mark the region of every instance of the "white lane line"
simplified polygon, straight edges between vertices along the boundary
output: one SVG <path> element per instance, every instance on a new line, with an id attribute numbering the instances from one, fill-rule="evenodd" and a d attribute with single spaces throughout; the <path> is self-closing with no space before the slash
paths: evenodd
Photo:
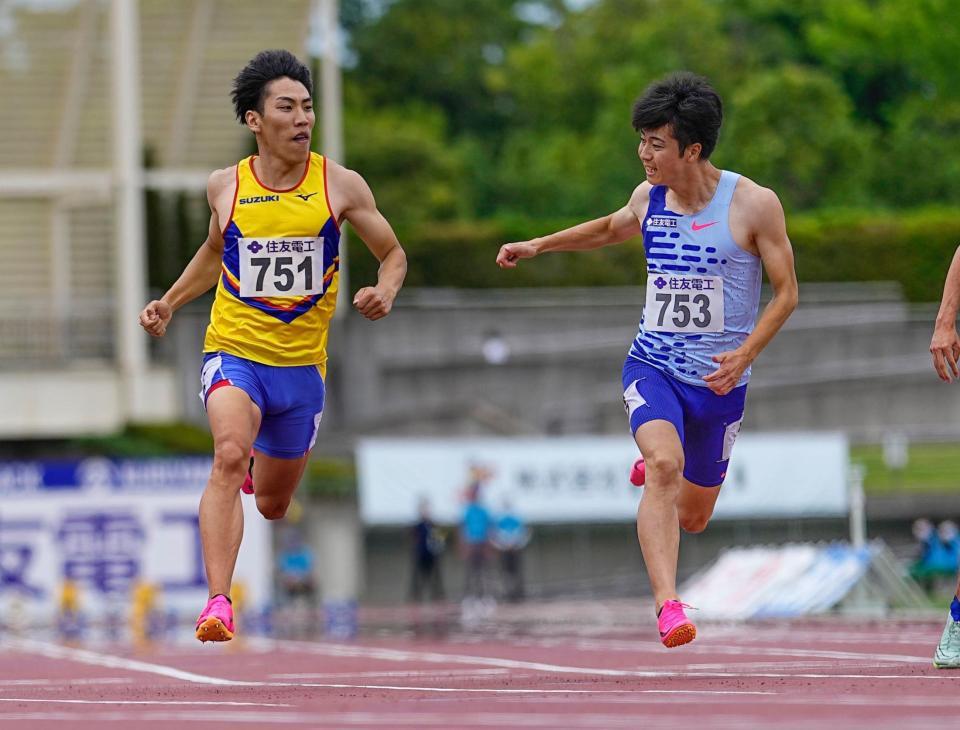
<path id="1" fill-rule="evenodd" d="M 729 670 L 733 667 L 741 666 L 754 671 L 777 671 L 827 669 L 855 671 L 862 671 L 866 669 L 890 669 L 901 665 L 900 663 L 886 662 L 855 663 L 849 661 L 842 663 L 831 660 L 816 660 L 806 661 L 763 662 L 751 662 L 739 665 L 730 662 L 716 663 L 688 664 L 683 665 L 685 670 L 693 672 Z"/>
<path id="2" fill-rule="evenodd" d="M 33 654 L 55 659 L 66 659 L 85 664 L 160 675 L 193 683 L 240 686 L 250 686 L 250 682 L 242 682 L 196 674 L 169 667 L 86 650 L 62 646 L 36 640 L 20 639 L 11 639 L 2 642 L 0 645 L 10 650 Z"/>
<path id="3" fill-rule="evenodd" d="M 318 644 L 285 640 L 257 639 L 258 642 L 267 642 L 278 648 L 336 657 L 369 658 L 401 662 L 419 661 L 435 663 L 456 664 L 466 664 L 541 671 L 541 672 L 623 677 L 662 676 L 660 672 L 649 674 L 632 670 L 604 668 L 577 667 L 494 657 L 392 649 L 376 647 L 353 646 L 342 644 Z"/>
<path id="4" fill-rule="evenodd" d="M 261 639 L 257 642 L 268 642 L 278 648 L 336 657 L 369 658 L 401 662 L 417 661 L 435 663 L 467 664 L 539 671 L 553 673 L 583 674 L 588 675 L 645 678 L 679 676 L 727 677 L 750 676 L 780 676 L 776 675 L 758 675 L 736 672 L 694 673 L 686 671 L 620 669 L 570 666 L 483 656 L 441 653 L 339 644 L 322 644 L 284 640 Z M 887 661 L 932 664 L 929 657 L 908 657 L 832 652 L 810 652 L 809 656 L 854 660 Z M 786 674 L 782 676 L 800 676 Z"/>
<path id="5" fill-rule="evenodd" d="M 611 694 L 630 694 L 640 692 L 653 692 L 653 690 L 619 689 L 614 690 L 580 689 L 506 688 L 470 688 L 334 683 L 243 681 L 231 680 L 186 672 L 170 667 L 67 647 L 53 645 L 33 640 L 11 640 L 4 644 L 20 651 L 32 651 L 51 658 L 74 660 L 83 663 L 150 673 L 196 683 L 233 686 L 316 688 L 446 693 L 529 694 L 579 694 L 588 695 Z"/>
<path id="6" fill-rule="evenodd" d="M 872 651 L 867 652 L 842 651 L 785 647 L 764 647 L 751 643 L 747 645 L 727 645 L 710 643 L 710 640 L 703 640 L 684 648 L 684 654 L 720 654 L 734 656 L 790 656 L 829 659 L 842 659 L 855 660 L 862 659 L 900 663 L 910 663 L 929 664 L 931 660 L 929 656 L 916 656 L 896 654 L 878 654 Z M 580 639 L 566 642 L 553 639 L 543 640 L 524 638 L 516 638 L 509 643 L 516 646 L 555 648 L 567 647 L 585 650 L 639 652 L 663 651 L 662 646 L 657 642 Z"/>
<path id="7" fill-rule="evenodd" d="M 75 723 L 79 720 L 100 725 L 107 722 L 143 723 L 147 722 L 188 723 L 246 724 L 259 728 L 283 725 L 304 725 L 311 728 L 326 727 L 367 727 L 372 728 L 395 727 L 477 728 L 484 727 L 504 728 L 558 728 L 612 730 L 622 728 L 633 730 L 639 725 L 637 715 L 585 713 L 486 713 L 467 716 L 463 713 L 380 713 L 376 712 L 308 713 L 287 713 L 246 711 L 201 712 L 153 712 L 142 710 L 135 713 L 107 712 L 85 713 L 81 715 L 69 713 L 22 713 L 14 715 L 0 715 L 0 721 L 53 720 Z M 756 718 L 743 715 L 711 719 L 710 728 L 737 728 L 750 727 Z M 680 724 L 679 718 L 672 720 L 659 710 L 655 716 L 658 723 Z"/>
<path id="8" fill-rule="evenodd" d="M 751 678 L 889 680 L 913 680 L 958 681 L 960 675 L 902 675 L 754 672 L 694 672 L 647 670 L 622 670 L 576 667 L 516 661 L 498 658 L 440 654 L 435 652 L 416 652 L 341 645 L 323 645 L 300 642 L 274 641 L 277 646 L 294 645 L 315 653 L 380 658 L 401 661 L 417 660 L 438 662 L 491 664 L 513 668 L 534 669 L 547 672 L 642 678 L 656 678 L 679 677 L 688 679 Z M 463 688 L 341 683 L 279 682 L 231 680 L 186 672 L 170 667 L 30 640 L 12 640 L 4 643 L 20 650 L 32 650 L 45 656 L 160 675 L 195 683 L 226 686 L 287 687 L 449 693 L 524 694 L 633 694 L 646 690 L 630 689 L 604 690 L 521 688 Z"/>
<path id="9" fill-rule="evenodd" d="M 269 703 L 234 701 L 170 700 L 105 700 L 61 699 L 29 698 L 14 698 L 2 697 L 0 702 L 23 703 L 77 704 L 82 705 L 131 705 L 214 706 L 273 707 L 295 707 L 291 704 L 281 703 Z"/>
<path id="10" fill-rule="evenodd" d="M 426 677 L 438 677 L 455 676 L 459 678 L 483 678 L 491 676 L 515 675 L 505 668 L 493 668 L 489 669 L 445 669 L 421 670 L 369 671 L 330 673 L 303 673 L 275 674 L 267 675 L 272 679 L 308 680 L 383 677 L 392 677 L 414 679 L 418 679 Z"/>
<path id="11" fill-rule="evenodd" d="M 512 694 L 577 695 L 669 694 L 723 695 L 728 694 L 759 695 L 777 695 L 777 691 L 698 690 L 671 690 L 623 689 L 619 690 L 571 689 L 513 688 L 477 688 L 431 687 L 342 684 L 317 684 L 307 683 L 295 685 L 281 685 L 272 683 L 268 686 L 288 686 L 345 689 L 412 691 L 444 693 Z"/>
<path id="12" fill-rule="evenodd" d="M 73 685 L 107 685 L 130 684 L 134 681 L 129 678 L 80 678 L 58 679 L 41 679 L 36 679 L 0 680 L 0 687 L 13 686 L 50 686 Z"/>

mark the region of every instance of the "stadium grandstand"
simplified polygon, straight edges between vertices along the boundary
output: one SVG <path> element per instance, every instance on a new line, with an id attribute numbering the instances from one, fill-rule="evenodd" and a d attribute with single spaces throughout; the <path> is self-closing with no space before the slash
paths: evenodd
<path id="1" fill-rule="evenodd" d="M 302 53 L 306 48 L 311 6 L 306 0 L 284 0 L 264 16 L 263 4 L 246 0 L 144 0 L 138 3 L 91 0 L 50 0 L 42 2 L 8 2 L 0 6 L 0 85 L 9 104 L 0 145 L 0 246 L 5 264 L 0 270 L 0 365 L 3 369 L 4 414 L 0 420 L 0 433 L 10 436 L 56 436 L 118 429 L 127 420 L 175 419 L 181 400 L 173 396 L 174 373 L 168 367 L 151 365 L 135 315 L 146 299 L 143 190 L 191 191 L 195 215 L 205 216 L 203 190 L 209 172 L 248 153 L 251 140 L 241 127 L 230 123 L 234 113 L 227 91 L 237 70 L 262 47 L 286 47 Z M 64 405 L 49 409 L 43 401 Z"/>

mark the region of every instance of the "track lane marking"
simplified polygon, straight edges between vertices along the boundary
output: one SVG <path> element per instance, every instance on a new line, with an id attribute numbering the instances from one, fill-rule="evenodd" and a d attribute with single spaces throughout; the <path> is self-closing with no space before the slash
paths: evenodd
<path id="1" fill-rule="evenodd" d="M 184 671 L 168 666 L 139 661 L 92 651 L 69 647 L 28 639 L 7 639 L 0 644 L 10 650 L 39 655 L 54 659 L 65 659 L 85 664 L 159 675 L 194 683 L 236 686 L 250 686 L 250 682 L 245 682 L 207 676 Z"/>
<path id="2" fill-rule="evenodd" d="M 0 702 L 34 703 L 94 705 L 160 705 L 165 706 L 169 705 L 180 706 L 186 705 L 191 706 L 216 706 L 273 707 L 286 708 L 295 706 L 287 703 L 271 703 L 217 700 L 218 701 L 188 700 L 110 700 L 106 699 L 100 700 L 41 698 L 15 698 L 1 697 Z"/>
<path id="3" fill-rule="evenodd" d="M 109 685 L 130 684 L 134 681 L 130 678 L 82 678 L 54 679 L 41 678 L 37 679 L 0 680 L 0 687 L 17 686 L 57 686 L 66 684 L 75 685 Z"/>
<path id="4" fill-rule="evenodd" d="M 384 685 L 372 684 L 248 681 L 232 680 L 187 672 L 171 667 L 85 650 L 49 644 L 35 640 L 8 640 L 2 644 L 15 650 L 33 652 L 49 658 L 65 659 L 98 666 L 106 666 L 159 675 L 194 683 L 241 687 L 286 687 L 370 690 L 445 693 L 532 694 L 634 694 L 656 691 L 631 689 L 615 690 L 600 690 L 524 688 L 466 688 Z M 722 691 L 702 690 L 701 694 L 716 694 Z M 748 692 L 748 694 L 775 694 L 775 692 Z"/>

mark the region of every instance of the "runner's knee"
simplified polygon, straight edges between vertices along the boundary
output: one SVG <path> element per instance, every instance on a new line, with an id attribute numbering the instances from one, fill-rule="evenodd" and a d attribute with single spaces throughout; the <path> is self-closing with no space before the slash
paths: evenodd
<path id="1" fill-rule="evenodd" d="M 704 531 L 708 524 L 710 519 L 710 515 L 704 515 L 701 513 L 686 513 L 681 511 L 679 515 L 679 520 L 681 528 L 686 532 L 691 533 L 699 533 Z"/>
<path id="2" fill-rule="evenodd" d="M 249 462 L 249 449 L 245 449 L 236 439 L 226 438 L 216 442 L 214 450 L 214 462 L 213 469 L 215 473 L 220 473 L 227 477 L 239 477 L 241 481 L 248 468 Z"/>
<path id="3" fill-rule="evenodd" d="M 663 454 L 652 454 L 644 457 L 647 474 L 647 484 L 665 488 L 674 486 L 679 489 L 680 481 L 683 471 L 683 455 Z"/>
<path id="4" fill-rule="evenodd" d="M 256 500 L 258 510 L 265 519 L 272 520 L 282 519 L 286 513 L 290 503 L 289 499 L 284 500 L 273 497 L 262 497 L 258 496 Z"/>

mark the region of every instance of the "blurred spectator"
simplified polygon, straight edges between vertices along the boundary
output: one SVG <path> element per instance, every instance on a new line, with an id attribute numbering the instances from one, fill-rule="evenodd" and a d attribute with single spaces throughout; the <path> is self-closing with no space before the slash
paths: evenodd
<path id="1" fill-rule="evenodd" d="M 282 535 L 282 544 L 278 559 L 279 580 L 282 598 L 287 602 L 293 602 L 300 599 L 312 604 L 316 593 L 313 575 L 314 558 L 312 550 L 303 538 L 299 530 L 295 528 L 288 528 Z"/>
<path id="2" fill-rule="evenodd" d="M 440 561 L 445 545 L 445 535 L 433 522 L 430 512 L 429 500 L 423 498 L 419 504 L 419 519 L 412 529 L 413 547 L 412 561 L 411 600 L 418 603 L 426 592 L 424 587 L 429 587 L 430 599 L 436 601 L 444 599 L 444 592 L 440 567 Z"/>
<path id="3" fill-rule="evenodd" d="M 504 499 L 503 510 L 497 522 L 492 542 L 500 554 L 501 575 L 503 583 L 504 597 L 507 601 L 516 602 L 523 600 L 525 593 L 522 568 L 522 553 L 530 539 L 530 530 L 515 511 L 509 499 Z"/>
<path id="4" fill-rule="evenodd" d="M 928 519 L 920 518 L 913 523 L 913 534 L 919 545 L 919 556 L 910 568 L 910 575 L 921 584 L 928 593 L 933 591 L 939 579 L 946 577 L 952 580 L 957 573 L 960 556 L 960 542 L 957 537 L 957 529 L 955 524 L 951 522 L 942 523 L 939 532 Z M 944 541 L 941 535 L 946 535 L 950 543 Z"/>
<path id="5" fill-rule="evenodd" d="M 482 599 L 487 597 L 486 574 L 492 526 L 491 516 L 481 502 L 482 486 L 491 473 L 482 467 L 472 467 L 470 475 L 470 479 L 466 492 L 466 503 L 460 525 L 460 544 L 465 563 L 465 578 L 464 599 Z"/>
<path id="6" fill-rule="evenodd" d="M 951 578 L 955 575 L 960 567 L 960 533 L 956 523 L 950 520 L 945 520 L 940 523 L 937 531 L 940 541 L 947 555 L 948 564 L 951 566 Z"/>

